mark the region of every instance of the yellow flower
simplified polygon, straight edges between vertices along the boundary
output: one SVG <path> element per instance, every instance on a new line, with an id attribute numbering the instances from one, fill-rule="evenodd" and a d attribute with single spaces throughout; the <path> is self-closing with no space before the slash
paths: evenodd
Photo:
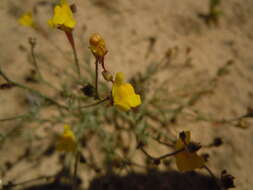
<path id="1" fill-rule="evenodd" d="M 90 47 L 89 47 L 91 50 L 94 56 L 99 57 L 104 57 L 106 55 L 107 51 L 105 44 L 105 42 L 103 38 L 102 39 L 101 35 L 97 34 L 92 34 L 89 41 L 90 45 Z"/>
<path id="2" fill-rule="evenodd" d="M 124 83 L 124 77 L 123 73 L 119 72 L 116 74 L 115 80 L 113 84 L 112 91 L 113 103 L 114 105 L 122 110 L 127 111 L 134 107 L 135 107 L 141 104 L 141 100 L 140 95 L 136 94 L 132 85 L 128 83 Z"/>
<path id="3" fill-rule="evenodd" d="M 64 127 L 64 131 L 59 138 L 57 143 L 56 146 L 56 150 L 60 151 L 69 152 L 75 152 L 77 147 L 77 142 L 75 136 L 70 127 L 71 126 L 65 125 Z"/>
<path id="4" fill-rule="evenodd" d="M 48 20 L 48 23 L 51 27 L 62 28 L 60 27 L 72 29 L 75 27 L 76 23 L 76 21 L 74 20 L 72 12 L 66 0 L 61 0 L 61 1 L 60 5 L 56 5 L 54 9 L 54 14 L 52 18 Z"/>
<path id="5" fill-rule="evenodd" d="M 196 154 L 196 152 L 190 152 L 186 150 L 183 151 L 175 155 L 176 159 L 176 164 L 179 170 L 183 172 L 191 171 L 197 168 L 199 168 L 203 166 L 205 162 L 204 158 Z M 176 150 L 179 150 L 186 147 L 184 146 L 187 145 L 190 143 L 190 131 L 186 131 L 185 134 L 186 139 L 185 137 L 184 143 L 181 138 L 178 139 L 176 145 Z"/>
<path id="6" fill-rule="evenodd" d="M 32 15 L 32 13 L 28 12 L 30 13 L 24 13 L 18 20 L 19 23 L 24 26 L 30 27 L 34 27 L 34 21 Z"/>

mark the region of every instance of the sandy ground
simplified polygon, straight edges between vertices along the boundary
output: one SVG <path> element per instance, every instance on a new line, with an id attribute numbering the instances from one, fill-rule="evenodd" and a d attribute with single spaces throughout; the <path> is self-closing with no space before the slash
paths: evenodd
<path id="1" fill-rule="evenodd" d="M 123 71 L 130 76 L 141 70 L 149 63 L 160 59 L 168 49 L 176 46 L 183 51 L 188 47 L 192 48 L 191 56 L 193 66 L 189 75 L 180 75 L 167 85 L 169 89 L 174 87 L 182 81 L 201 81 L 212 77 L 220 66 L 224 65 L 227 61 L 232 59 L 235 63 L 230 72 L 219 84 L 214 94 L 200 101 L 196 106 L 207 114 L 216 118 L 232 118 L 244 114 L 248 106 L 253 106 L 252 100 L 253 94 L 252 84 L 253 80 L 252 52 L 253 46 L 253 21 L 253 1 L 249 0 L 240 1 L 236 0 L 223 1 L 221 6 L 223 13 L 218 27 L 209 27 L 196 15 L 208 11 L 208 1 L 184 0 L 180 1 L 164 0 L 149 1 L 141 0 L 114 0 L 110 1 L 102 0 L 75 1 L 78 10 L 75 17 L 78 22 L 75 32 L 77 45 L 82 65 L 85 59 L 90 56 L 88 48 L 88 38 L 93 32 L 98 32 L 104 36 L 109 50 L 107 61 L 108 68 L 114 72 Z M 22 27 L 16 21 L 22 12 L 31 10 L 35 3 L 31 0 L 1 0 L 0 5 L 0 66 L 14 79 L 21 81 L 32 66 L 27 63 L 27 57 L 24 49 L 30 48 L 27 42 L 27 37 L 36 37 L 38 43 L 37 51 L 44 55 L 56 65 L 62 68 L 69 63 L 56 49 L 55 44 L 66 54 L 71 54 L 71 50 L 63 34 L 56 30 L 49 29 L 45 23 L 51 14 L 51 7 L 47 3 L 37 6 L 37 20 L 48 35 L 48 41 L 31 29 Z M 223 136 L 225 144 L 223 148 L 210 150 L 211 159 L 208 164 L 217 173 L 223 169 L 227 170 L 236 177 L 236 190 L 249 190 L 253 185 L 253 180 L 251 176 L 253 169 L 253 157 L 252 140 L 253 130 L 250 123 L 247 130 L 226 126 L 211 126 L 204 122 L 196 123 L 184 122 L 179 129 L 191 129 L 195 140 L 203 143 L 210 142 L 214 136 Z M 23 113 L 22 97 L 27 95 L 16 89 L 6 92 L 0 91 L 0 114 L 1 118 Z M 18 138 L 1 148 L 1 160 L 13 160 L 13 154 L 21 154 L 22 150 L 18 146 Z M 52 166 L 51 161 L 46 161 L 38 168 L 38 173 L 48 172 L 47 168 Z M 149 48 L 150 38 L 155 38 L 156 42 L 150 54 L 146 57 Z M 6 130 L 15 125 L 15 123 L 5 123 L 0 126 Z M 7 180 L 15 178 L 16 170 L 11 172 Z M 169 75 L 172 71 L 166 71 L 165 75 Z M 19 166 L 20 171 L 24 166 Z"/>

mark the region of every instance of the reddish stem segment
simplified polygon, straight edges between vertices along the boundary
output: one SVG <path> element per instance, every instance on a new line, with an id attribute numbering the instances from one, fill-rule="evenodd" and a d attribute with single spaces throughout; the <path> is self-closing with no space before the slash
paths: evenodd
<path id="1" fill-rule="evenodd" d="M 75 44 L 72 31 L 65 31 L 66 36 L 72 48 L 74 56 L 76 67 L 79 79 L 80 79 L 81 72 L 80 71 L 79 61 L 78 58 Z"/>

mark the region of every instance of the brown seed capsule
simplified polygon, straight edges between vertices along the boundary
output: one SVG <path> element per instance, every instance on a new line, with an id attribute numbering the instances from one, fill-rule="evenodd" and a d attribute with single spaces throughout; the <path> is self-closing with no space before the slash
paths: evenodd
<path id="1" fill-rule="evenodd" d="M 161 163 L 160 160 L 161 159 L 155 159 L 154 161 L 153 159 L 153 164 L 158 165 Z"/>
<path id="2" fill-rule="evenodd" d="M 107 81 L 112 81 L 113 83 L 113 75 L 108 71 L 104 71 L 102 72 L 103 78 Z"/>
<path id="3" fill-rule="evenodd" d="M 85 85 L 82 89 L 81 87 L 81 91 L 83 92 L 83 94 L 89 97 L 93 97 L 94 95 L 94 87 L 90 84 Z"/>
<path id="4" fill-rule="evenodd" d="M 72 12 L 72 13 L 76 13 L 77 12 L 77 8 L 76 4 L 72 4 L 71 3 L 70 8 Z"/>
<path id="5" fill-rule="evenodd" d="M 193 153 L 197 151 L 201 148 L 201 145 L 197 143 L 190 142 L 187 146 L 188 151 L 191 153 Z"/>
<path id="6" fill-rule="evenodd" d="M 184 131 L 180 132 L 179 136 L 182 141 L 184 142 L 186 138 L 186 135 Z"/>
<path id="7" fill-rule="evenodd" d="M 206 162 L 207 162 L 210 156 L 208 153 L 203 153 L 201 156 L 203 157 Z"/>
<path id="8" fill-rule="evenodd" d="M 235 187 L 234 183 L 234 179 L 235 179 L 232 175 L 228 174 L 226 170 L 223 170 L 221 173 L 221 180 L 222 186 L 226 189 L 233 188 Z"/>
<path id="9" fill-rule="evenodd" d="M 216 137 L 213 141 L 212 145 L 216 147 L 217 147 L 223 144 L 223 140 L 219 137 Z"/>

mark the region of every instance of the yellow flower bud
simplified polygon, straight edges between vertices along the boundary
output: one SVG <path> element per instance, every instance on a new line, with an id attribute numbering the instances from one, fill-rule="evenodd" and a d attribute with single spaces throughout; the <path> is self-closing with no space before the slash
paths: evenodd
<path id="1" fill-rule="evenodd" d="M 95 57 L 104 57 L 106 55 L 107 51 L 105 44 L 105 42 L 103 38 L 102 38 L 100 34 L 92 34 L 89 40 L 90 46 L 90 48 L 92 52 Z"/>
<path id="2" fill-rule="evenodd" d="M 34 27 L 35 24 L 34 23 L 33 16 L 32 18 L 32 13 L 28 12 L 30 13 L 24 13 L 18 20 L 19 23 L 24 26 L 30 27 Z"/>
<path id="3" fill-rule="evenodd" d="M 89 40 L 91 46 L 97 46 L 103 39 L 100 34 L 94 33 L 96 34 L 92 34 Z"/>

